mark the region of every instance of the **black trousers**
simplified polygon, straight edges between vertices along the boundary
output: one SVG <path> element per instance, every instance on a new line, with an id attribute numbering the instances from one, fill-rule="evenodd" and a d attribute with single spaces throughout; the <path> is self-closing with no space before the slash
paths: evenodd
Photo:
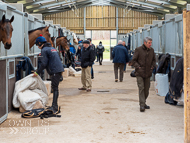
<path id="1" fill-rule="evenodd" d="M 102 64 L 103 58 L 103 53 L 99 53 L 99 64 Z"/>
<path id="2" fill-rule="evenodd" d="M 58 91 L 59 82 L 62 75 L 61 71 L 60 73 L 56 73 L 52 75 L 51 76 L 51 84 L 53 91 Z"/>

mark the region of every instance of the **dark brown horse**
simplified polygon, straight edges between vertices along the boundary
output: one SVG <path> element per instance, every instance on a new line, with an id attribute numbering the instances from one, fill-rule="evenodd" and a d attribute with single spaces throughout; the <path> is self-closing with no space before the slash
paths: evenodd
<path id="1" fill-rule="evenodd" d="M 64 50 L 65 49 L 67 52 L 69 49 L 69 47 L 67 43 L 68 42 L 67 37 L 63 36 L 60 36 L 56 38 L 56 45 L 52 44 L 55 45 L 52 47 L 62 46 Z M 55 37 L 51 37 L 52 43 L 54 43 Z"/>
<path id="2" fill-rule="evenodd" d="M 34 45 L 36 40 L 39 36 L 41 33 L 42 35 L 47 41 L 47 42 L 51 43 L 52 47 L 53 45 L 49 31 L 49 26 L 47 27 L 48 26 L 44 27 L 40 27 L 36 29 L 32 30 L 31 30 L 28 32 L 29 36 L 29 42 L 30 48 Z"/>
<path id="3" fill-rule="evenodd" d="M 14 16 L 12 16 L 12 18 L 10 20 L 5 18 L 5 14 L 4 16 L 3 14 L 2 19 L 0 22 L 0 43 L 2 40 L 3 45 L 4 43 L 4 48 L 6 49 L 10 49 L 12 45 L 11 40 L 13 29 L 13 28 L 11 24 L 14 20 Z"/>

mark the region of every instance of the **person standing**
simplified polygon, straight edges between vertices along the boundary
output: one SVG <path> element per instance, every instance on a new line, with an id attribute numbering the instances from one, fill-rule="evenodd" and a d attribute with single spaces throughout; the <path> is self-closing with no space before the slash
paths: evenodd
<path id="1" fill-rule="evenodd" d="M 99 56 L 97 50 L 98 45 L 96 45 L 96 50 L 95 48 L 96 56 L 96 60 L 97 58 L 96 62 L 100 61 L 99 60 Z"/>
<path id="2" fill-rule="evenodd" d="M 118 45 L 114 47 L 113 51 L 112 52 L 113 61 L 114 65 L 115 81 L 116 82 L 118 82 L 118 67 L 120 70 L 120 74 L 119 78 L 121 83 L 123 80 L 124 65 L 128 62 L 129 62 L 128 54 L 126 49 L 122 44 L 122 40 L 119 40 L 118 43 Z"/>
<path id="3" fill-rule="evenodd" d="M 81 78 L 82 86 L 83 84 L 82 88 L 79 88 L 79 90 L 87 90 L 85 91 L 90 92 L 92 87 L 91 75 L 90 71 L 95 59 L 94 52 L 91 47 L 90 44 L 91 43 L 87 40 L 83 41 L 83 46 L 81 60 L 81 65 L 82 69 Z"/>
<path id="4" fill-rule="evenodd" d="M 70 42 L 70 51 L 74 56 L 76 53 L 76 51 L 74 45 L 73 46 Z"/>
<path id="5" fill-rule="evenodd" d="M 97 48 L 97 52 L 99 56 L 99 64 L 102 65 L 103 57 L 103 52 L 105 51 L 104 46 L 103 46 L 101 41 L 100 40 L 98 47 Z"/>
<path id="6" fill-rule="evenodd" d="M 76 59 L 77 55 L 78 57 L 78 61 L 81 61 L 81 53 L 82 43 L 81 43 L 77 45 L 79 46 L 78 47 L 75 59 Z"/>
<path id="7" fill-rule="evenodd" d="M 91 40 L 92 42 L 91 38 L 86 39 L 90 42 L 90 46 L 93 51 L 94 57 L 94 61 L 95 59 L 96 53 L 95 48 L 95 46 L 96 45 L 92 44 Z M 91 67 L 91 79 L 94 79 L 94 76 L 93 65 Z M 94 62 L 93 63 L 94 65 Z"/>
<path id="8" fill-rule="evenodd" d="M 155 49 L 151 48 L 152 42 L 152 38 L 148 37 L 147 36 L 144 40 L 144 44 L 141 46 L 135 49 L 135 52 L 132 59 L 132 64 L 135 68 L 135 74 L 137 79 L 137 83 L 139 90 L 139 98 L 140 112 L 144 112 L 146 108 L 147 109 L 150 109 L 150 106 L 147 105 L 146 102 L 147 99 L 149 94 L 150 82 L 150 77 L 152 76 L 152 72 L 155 66 L 156 66 L 156 62 L 154 50 Z"/>
<path id="9" fill-rule="evenodd" d="M 128 47 L 127 45 L 126 47 L 126 42 L 124 41 L 123 40 L 122 44 L 127 50 L 127 54 L 129 50 Z M 124 66 L 124 72 L 126 72 L 126 63 Z"/>
<path id="10" fill-rule="evenodd" d="M 69 44 L 70 48 L 66 53 L 66 57 L 67 65 L 68 69 L 71 65 L 72 66 L 74 70 L 75 68 L 75 61 L 76 55 L 75 57 L 76 52 L 75 48 L 71 43 Z"/>
<path id="11" fill-rule="evenodd" d="M 48 73 L 51 77 L 51 84 L 53 91 L 53 100 L 52 105 L 49 109 L 53 111 L 54 114 L 58 114 L 59 112 L 57 100 L 59 95 L 59 90 L 58 88 L 60 79 L 62 75 L 62 72 L 64 72 L 64 70 L 63 66 L 61 62 L 61 60 L 58 53 L 56 49 L 52 47 L 50 43 L 47 42 L 45 38 L 40 35 L 41 36 L 36 39 L 36 44 L 41 51 L 41 64 L 37 71 L 33 74 L 33 77 L 35 77 L 42 73 L 43 70 L 46 69 Z"/>

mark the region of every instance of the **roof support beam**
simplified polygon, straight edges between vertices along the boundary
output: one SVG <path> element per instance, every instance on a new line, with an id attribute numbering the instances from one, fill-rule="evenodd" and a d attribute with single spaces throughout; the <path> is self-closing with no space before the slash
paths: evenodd
<path id="1" fill-rule="evenodd" d="M 119 4 L 120 5 L 124 5 L 126 8 L 127 6 L 132 8 L 136 8 L 140 10 L 142 10 L 142 13 L 145 9 L 146 10 L 154 12 L 163 13 L 164 14 L 169 13 L 169 11 L 165 11 L 156 9 L 153 8 L 153 9 L 147 7 L 137 6 L 132 4 L 128 4 L 123 2 L 115 1 L 112 0 L 110 3 L 111 5 L 112 3 L 118 5 Z"/>
<path id="2" fill-rule="evenodd" d="M 182 1 L 183 3 L 184 4 L 177 2 L 175 2 L 168 0 L 168 3 L 167 1 L 157 0 L 145 0 L 145 2 L 151 2 L 158 3 L 166 5 L 171 5 L 179 7 L 184 7 L 186 6 L 185 2 L 187 1 Z M 180 0 L 180 1 L 181 1 L 181 0 Z"/>
<path id="3" fill-rule="evenodd" d="M 163 17 L 165 15 L 162 13 L 156 13 L 158 12 L 144 10 L 133 7 L 129 6 L 130 9 L 131 7 L 131 10 L 145 13 L 154 15 Z M 109 4 L 112 6 L 123 8 L 125 9 L 126 7 L 121 5 L 113 4 Z"/>
<path id="4" fill-rule="evenodd" d="M 31 12 L 33 12 L 33 10 L 45 8 L 47 9 L 47 7 L 50 7 L 58 5 L 66 4 L 66 2 L 64 1 L 60 2 L 54 3 L 53 4 L 49 4 L 37 7 L 32 8 L 30 9 L 26 9 L 26 11 L 30 13 Z M 109 3 L 110 2 L 117 3 L 118 5 L 118 3 L 122 5 L 126 5 L 127 7 L 127 3 L 119 1 L 107 0 L 108 1 L 103 1 L 105 2 L 100 4 L 106 4 L 108 2 Z M 79 4 L 86 4 L 86 3 L 91 2 L 95 2 L 91 0 L 92 1 L 88 1 L 88 2 L 87 1 L 76 3 L 76 5 Z M 40 4 L 40 1 L 32 3 L 34 4 L 38 4 L 36 3 Z M 40 13 L 40 10 L 36 11 L 34 12 L 36 13 Z M 136 7 L 138 6 L 135 6 L 131 4 L 132 7 Z M 142 2 L 139 2 L 139 4 L 142 4 Z M 138 7 L 139 8 L 141 9 L 141 6 Z M 99 3 L 98 1 L 97 4 Z M 150 6 L 149 3 L 148 5 Z M 58 9 L 60 8 L 55 8 Z M 44 0 L 46 1 L 48 0 Z M 73 2 L 75 2 L 74 0 Z M 93 5 L 95 5 L 94 3 Z M 166 11 L 165 13 L 167 13 Z M 63 6 L 64 8 L 64 5 Z"/>
<path id="5" fill-rule="evenodd" d="M 165 15 L 163 13 L 159 13 L 152 11 L 145 11 L 132 7 L 130 7 L 132 10 L 145 13 L 154 15 L 162 17 Z M 69 9 L 58 9 L 54 11 L 47 10 L 49 11 L 40 12 L 44 15 L 42 16 L 44 16 L 53 14 L 63 12 L 71 10 Z M 82 8 L 93 5 L 98 5 L 98 3 L 91 3 L 93 4 L 83 5 L 78 5 L 77 8 Z M 110 4 L 108 3 L 107 5 L 116 7 L 123 8 L 124 8 L 125 10 L 126 6 L 114 4 Z"/>
<path id="6" fill-rule="evenodd" d="M 187 2 L 185 1 L 183 1 L 185 4 L 181 4 L 177 2 L 175 2 L 169 1 L 170 5 L 173 5 L 179 7 L 186 7 L 186 6 Z M 186 3 L 185 3 L 185 2 L 186 2 Z"/>
<path id="7" fill-rule="evenodd" d="M 28 13 L 33 12 L 33 10 L 47 8 L 47 7 L 51 7 L 55 6 L 67 4 L 65 1 L 61 1 L 63 2 L 58 2 L 49 4 L 36 7 L 27 9 L 26 7 L 27 12 L 30 12 Z M 73 3 L 70 3 L 70 1 L 67 3 L 71 4 Z"/>
<path id="8" fill-rule="evenodd" d="M 176 9 L 168 7 L 162 6 L 158 4 L 159 5 L 155 4 L 151 4 L 146 2 L 134 1 L 132 2 L 134 3 L 147 6 L 154 7 L 162 9 L 171 10 L 173 11 L 176 10 Z"/>
<path id="9" fill-rule="evenodd" d="M 16 3 L 20 1 L 24 1 L 22 0 L 8 0 L 9 3 Z"/>
<path id="10" fill-rule="evenodd" d="M 67 0 L 67 2 L 64 1 L 64 0 L 56 2 L 56 0 L 55 1 L 49 0 L 43 0 L 37 1 L 35 0 L 34 2 L 26 3 L 24 4 L 24 8 L 26 8 L 26 12 L 35 13 L 41 13 L 44 15 L 48 15 L 61 12 L 67 11 L 71 10 L 71 7 L 72 5 L 73 8 L 73 1 L 76 8 L 81 8 L 94 5 L 107 5 L 124 8 L 128 7 L 129 10 L 129 8 L 135 11 L 142 12 L 163 17 L 164 14 L 169 13 L 175 11 L 175 7 L 169 7 L 162 5 L 153 3 L 149 3 L 149 2 L 150 1 L 145 2 L 139 1 L 134 1 L 130 4 L 125 3 L 129 0 L 122 0 L 124 1 L 118 0 L 105 0 L 101 2 L 100 2 L 96 0 L 89 0 L 77 2 L 79 0 Z M 169 2 L 157 0 L 151 0 L 150 2 L 157 1 L 169 4 L 171 3 Z M 67 5 L 69 1 L 71 6 L 69 6 Z M 31 7 L 27 9 L 27 6 L 31 6 Z M 8 0 L 9 1 L 16 1 L 16 0 Z M 18 1 L 22 1 L 21 0 L 17 0 Z M 60 8 L 59 6 L 60 4 Z"/>
<path id="11" fill-rule="evenodd" d="M 39 1 L 35 1 L 27 3 L 24 3 L 23 6 L 25 7 L 38 4 L 43 3 L 41 4 L 51 2 L 50 0 L 41 0 Z"/>
<path id="12" fill-rule="evenodd" d="M 66 9 L 62 8 L 63 9 L 58 9 L 53 11 L 49 11 L 51 10 L 41 12 L 43 15 L 44 16 L 53 14 L 63 12 L 69 11 L 70 9 L 71 8 L 67 9 L 69 8 Z M 87 7 L 92 5 L 90 4 L 86 4 L 88 5 L 81 5 L 77 6 L 77 9 Z"/>
<path id="13" fill-rule="evenodd" d="M 66 9 L 71 10 L 71 9 L 67 4 L 66 6 L 62 5 L 62 6 L 50 9 L 47 8 L 47 7 L 44 9 L 34 11 L 30 11 L 30 12 L 37 13 L 43 13 L 47 11 L 57 10 L 62 9 Z M 90 1 L 80 2 L 76 2 L 75 4 L 76 8 L 78 5 L 84 5 L 84 6 L 88 4 L 93 4 L 91 3 L 97 0 L 92 0 Z M 57 5 L 59 5 L 58 3 Z"/>

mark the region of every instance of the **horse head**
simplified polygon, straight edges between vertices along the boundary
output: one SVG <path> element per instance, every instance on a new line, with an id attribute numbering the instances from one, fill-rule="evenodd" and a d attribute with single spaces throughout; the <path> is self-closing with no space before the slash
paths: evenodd
<path id="1" fill-rule="evenodd" d="M 51 43 L 52 46 L 54 46 L 54 45 L 51 38 L 51 34 L 49 32 L 49 26 L 47 26 L 43 29 L 42 30 L 42 35 L 47 41 L 47 42 Z"/>
<path id="2" fill-rule="evenodd" d="M 47 27 L 48 26 L 44 27 L 40 27 L 36 29 L 31 30 L 28 32 L 29 36 L 29 40 L 30 48 L 35 44 L 35 41 L 39 36 L 41 33 L 42 35 L 46 40 L 47 42 L 51 43 L 52 47 L 53 46 L 53 42 L 52 42 L 50 33 L 49 32 L 49 26 Z"/>
<path id="3" fill-rule="evenodd" d="M 59 36 L 61 37 L 57 37 L 56 42 L 56 46 L 61 46 L 67 51 L 70 49 L 68 45 L 69 44 L 69 40 L 68 42 L 67 37 L 63 36 Z"/>
<path id="4" fill-rule="evenodd" d="M 76 44 L 74 45 L 78 45 L 78 40 L 74 39 L 73 38 L 73 42 Z"/>
<path id="5" fill-rule="evenodd" d="M 75 45 L 78 45 L 78 41 L 77 37 L 75 33 L 72 33 L 73 39 L 73 43 L 74 41 Z"/>
<path id="6" fill-rule="evenodd" d="M 13 28 L 11 24 L 14 20 L 14 16 L 12 16 L 12 18 L 10 20 L 5 18 L 5 14 L 4 16 L 3 14 L 2 19 L 0 22 L 0 43 L 2 40 L 3 45 L 4 43 L 4 48 L 6 49 L 10 49 L 12 45 L 11 40 L 13 29 Z"/>

